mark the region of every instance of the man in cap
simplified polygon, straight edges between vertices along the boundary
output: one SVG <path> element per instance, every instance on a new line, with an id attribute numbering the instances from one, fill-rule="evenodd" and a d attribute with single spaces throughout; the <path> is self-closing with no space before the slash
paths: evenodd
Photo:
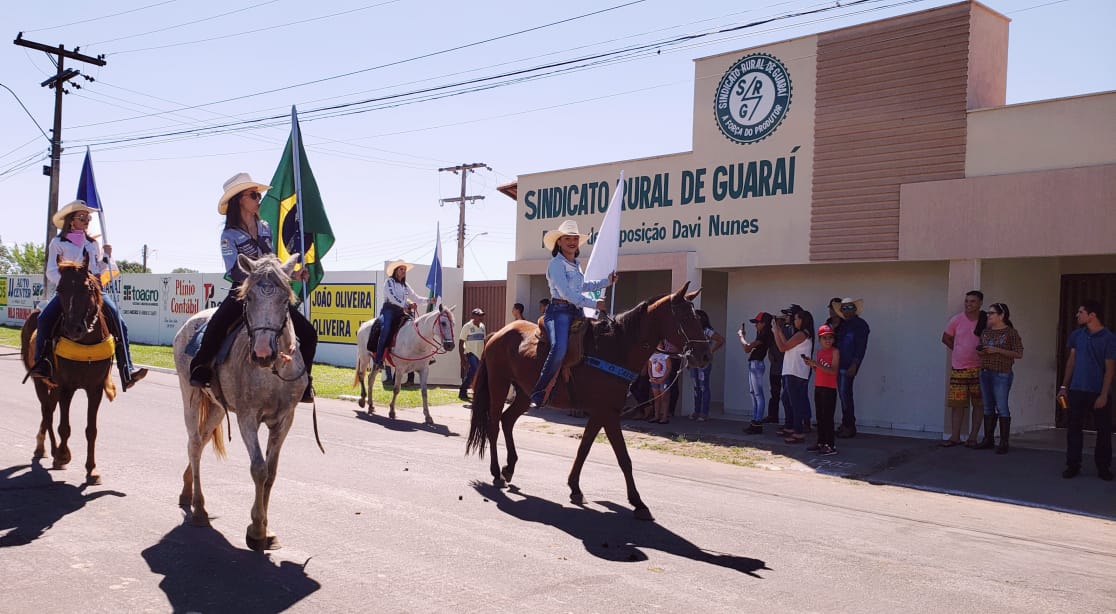
<path id="1" fill-rule="evenodd" d="M 856 427 L 853 385 L 866 352 L 870 328 L 861 315 L 863 308 L 863 299 L 842 298 L 831 301 L 830 309 L 838 314 L 841 320 L 836 329 L 836 346 L 839 353 L 839 367 L 837 380 L 838 396 L 841 402 L 842 422 L 835 436 L 843 438 L 852 438 L 857 434 Z"/>
<path id="2" fill-rule="evenodd" d="M 471 311 L 471 320 L 462 325 L 459 335 L 459 354 L 461 366 L 462 382 L 459 391 L 459 399 L 469 401 L 468 390 L 475 376 L 484 347 L 486 331 L 483 319 L 486 313 L 478 306 Z"/>
<path id="3" fill-rule="evenodd" d="M 781 401 L 784 412 L 784 427 L 788 429 L 792 428 L 791 421 L 790 402 L 786 382 L 782 372 L 784 354 L 778 350 L 778 345 L 772 342 L 770 354 L 772 371 L 770 375 L 770 381 L 772 389 L 772 396 L 769 402 L 767 422 L 778 423 L 778 408 Z M 786 308 L 781 310 L 780 315 L 775 316 L 773 326 L 781 328 L 785 338 L 791 338 L 794 334 L 794 316 L 804 310 L 799 304 L 792 304 Z"/>

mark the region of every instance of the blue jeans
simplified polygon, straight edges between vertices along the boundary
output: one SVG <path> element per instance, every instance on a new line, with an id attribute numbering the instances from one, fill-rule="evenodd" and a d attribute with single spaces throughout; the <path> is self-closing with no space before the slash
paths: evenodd
<path id="1" fill-rule="evenodd" d="M 849 428 L 855 428 L 855 408 L 853 394 L 853 386 L 855 378 L 847 374 L 847 369 L 839 369 L 837 381 L 837 388 L 838 394 L 841 404 L 842 417 L 841 426 Z"/>
<path id="2" fill-rule="evenodd" d="M 781 377 L 782 387 L 780 399 L 783 407 L 784 415 L 784 427 L 792 430 L 794 417 L 792 409 L 789 390 L 790 386 L 787 379 L 792 376 L 782 375 Z"/>
<path id="3" fill-rule="evenodd" d="M 37 338 L 36 338 L 34 359 L 36 363 L 44 356 L 46 344 L 51 335 L 61 313 L 61 309 L 57 295 L 55 295 L 44 305 L 40 311 L 37 322 Z"/>
<path id="4" fill-rule="evenodd" d="M 571 304 L 551 302 L 544 315 L 544 323 L 550 342 L 550 349 L 544 363 L 538 380 L 531 394 L 530 401 L 540 406 L 545 401 L 544 396 L 547 386 L 560 369 L 568 348 L 568 340 L 570 325 L 578 314 L 579 308 Z"/>
<path id="5" fill-rule="evenodd" d="M 702 368 L 690 368 L 689 370 L 694 381 L 694 408 L 693 412 L 695 416 L 705 417 L 709 417 L 711 392 L 710 377 L 712 365 Z"/>
<path id="6" fill-rule="evenodd" d="M 465 353 L 465 358 L 467 366 L 466 374 L 463 378 L 459 392 L 459 396 L 466 395 L 477 371 L 479 364 L 479 359 L 475 354 L 469 353 Z"/>
<path id="7" fill-rule="evenodd" d="M 765 363 L 761 360 L 748 360 L 749 387 L 753 406 L 753 421 L 758 423 L 764 421 L 766 408 L 764 387 Z"/>
<path id="8" fill-rule="evenodd" d="M 1003 373 L 981 368 L 979 380 L 982 398 L 984 415 L 989 416 L 998 415 L 1002 417 L 1010 417 L 1008 398 L 1014 376 L 1013 372 Z"/>
<path id="9" fill-rule="evenodd" d="M 374 360 L 377 363 L 384 363 L 384 358 L 385 350 L 390 340 L 391 335 L 391 331 L 396 319 L 402 316 L 402 309 L 389 303 L 384 303 L 380 311 L 381 328 Z"/>
<path id="10" fill-rule="evenodd" d="M 36 362 L 43 357 L 47 342 L 50 338 L 56 323 L 61 314 L 61 308 L 56 294 L 46 304 L 40 312 L 37 324 L 37 334 L 34 357 Z M 108 295 L 103 295 L 103 313 L 106 318 L 111 319 L 115 326 L 120 332 L 121 337 L 117 352 L 121 370 L 132 371 L 132 364 L 130 354 L 127 326 L 120 316 L 118 308 Z"/>
<path id="11" fill-rule="evenodd" d="M 784 382 L 790 403 L 791 426 L 796 434 L 803 434 L 806 426 L 810 421 L 812 414 L 812 410 L 808 395 L 809 380 L 789 375 L 784 377 Z"/>

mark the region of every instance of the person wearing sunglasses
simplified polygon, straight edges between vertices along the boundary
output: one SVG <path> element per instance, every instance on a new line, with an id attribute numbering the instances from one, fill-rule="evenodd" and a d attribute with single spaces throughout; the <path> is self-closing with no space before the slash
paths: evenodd
<path id="1" fill-rule="evenodd" d="M 837 438 L 853 438 L 857 435 L 853 389 L 855 379 L 866 353 L 870 328 L 862 316 L 864 305 L 863 299 L 841 298 L 830 300 L 830 309 L 838 314 L 839 319 L 834 329 L 839 357 L 839 364 L 837 380 L 838 396 L 840 400 L 842 413 L 841 424 L 836 433 Z"/>
<path id="2" fill-rule="evenodd" d="M 59 234 L 51 240 L 48 246 L 46 268 L 47 286 L 45 296 L 51 297 L 41 310 L 38 318 L 34 365 L 28 373 L 29 377 L 51 381 L 53 364 L 46 356 L 46 344 L 51 339 L 61 310 L 55 290 L 61 277 L 58 265 L 59 261 L 81 262 L 87 258 L 89 273 L 100 279 L 101 273 L 106 270 L 108 259 L 112 252 L 112 245 L 105 244 L 102 249 L 88 231 L 92 213 L 96 211 L 81 200 L 75 200 L 61 208 L 52 217 L 52 222 L 59 230 Z M 102 295 L 103 309 L 111 333 L 116 339 L 116 357 L 124 392 L 128 390 L 147 375 L 147 369 L 133 370 L 129 348 L 127 328 L 120 316 L 118 309 L 107 292 Z"/>
<path id="3" fill-rule="evenodd" d="M 1008 398 L 1013 379 L 1013 362 L 1022 357 L 1024 348 L 1021 337 L 1010 320 L 1010 311 L 1006 303 L 993 303 L 987 310 L 987 326 L 982 332 L 976 349 L 981 358 L 980 385 L 983 402 L 984 422 L 984 438 L 977 447 L 981 449 L 992 449 L 994 445 L 994 434 L 998 420 L 1000 431 L 1000 443 L 996 450 L 997 455 L 1008 453 L 1011 419 L 1008 404 Z"/>
<path id="4" fill-rule="evenodd" d="M 190 370 L 190 385 L 198 387 L 208 386 L 213 376 L 211 362 L 215 357 L 229 329 L 243 313 L 243 305 L 237 297 L 237 290 L 246 277 L 237 265 L 237 257 L 241 254 L 253 259 L 274 253 L 272 232 L 268 223 L 258 216 L 262 195 L 270 186 L 253 181 L 247 173 L 238 173 L 224 183 L 224 192 L 218 203 L 218 212 L 225 216 L 225 226 L 221 236 L 221 252 L 226 270 L 226 278 L 232 284 L 228 295 L 210 318 L 197 353 L 192 360 Z M 292 305 L 289 311 L 309 380 L 301 401 L 305 403 L 313 402 L 314 392 L 310 375 L 318 341 L 317 334 L 311 323 Z M 305 282 L 309 276 L 308 270 L 302 266 L 292 277 Z"/>

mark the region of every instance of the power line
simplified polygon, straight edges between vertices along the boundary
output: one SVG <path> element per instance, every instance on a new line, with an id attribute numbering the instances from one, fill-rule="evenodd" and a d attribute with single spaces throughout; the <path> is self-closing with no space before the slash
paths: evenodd
<path id="1" fill-rule="evenodd" d="M 94 46 L 117 41 L 144 36 L 199 23 L 246 11 L 277 2 L 280 0 L 267 0 L 253 5 L 198 19 L 141 33 L 86 44 L 85 46 Z"/>
<path id="2" fill-rule="evenodd" d="M 7 86 L 1 83 L 0 86 L 7 90 L 12 94 L 28 116 L 47 140 L 49 143 L 50 138 L 41 127 L 16 93 Z"/>
<path id="3" fill-rule="evenodd" d="M 137 8 L 98 17 L 58 25 L 41 28 L 24 30 L 25 33 L 38 32 L 50 30 L 81 24 L 88 23 L 144 10 L 150 8 L 172 3 L 178 0 L 164 0 L 164 1 Z"/>

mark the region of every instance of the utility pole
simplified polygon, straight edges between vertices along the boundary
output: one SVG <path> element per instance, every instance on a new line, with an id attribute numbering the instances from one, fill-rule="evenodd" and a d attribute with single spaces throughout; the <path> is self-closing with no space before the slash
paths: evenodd
<path id="1" fill-rule="evenodd" d="M 454 202 L 459 203 L 459 216 L 457 262 L 457 268 L 463 269 L 464 263 L 465 223 L 465 201 L 472 202 L 485 199 L 483 195 L 466 196 L 466 184 L 468 174 L 474 172 L 476 168 L 484 168 L 489 171 L 493 170 L 484 163 L 472 163 L 470 164 L 463 164 L 453 167 L 439 168 L 439 172 L 451 171 L 455 173 L 461 172 L 461 188 L 460 197 L 440 199 L 442 203 Z"/>
<path id="2" fill-rule="evenodd" d="M 145 243 L 142 248 L 142 268 L 143 266 L 142 272 L 148 272 L 147 262 L 148 256 L 148 247 Z"/>
<path id="3" fill-rule="evenodd" d="M 105 66 L 104 54 L 94 57 L 78 53 L 80 47 L 76 47 L 72 50 L 66 50 L 62 44 L 53 47 L 23 39 L 21 31 L 13 42 L 16 45 L 38 50 L 57 56 L 56 67 L 56 75 L 42 82 L 41 86 L 55 89 L 55 101 L 51 147 L 51 165 L 43 170 L 45 175 L 49 171 L 50 180 L 46 229 L 46 236 L 44 247 L 48 246 L 55 233 L 51 219 L 58 209 L 58 196 L 61 152 L 62 108 L 63 93 L 70 93 L 63 87 L 66 82 L 79 75 L 89 81 L 94 81 L 92 77 L 81 75 L 80 71 L 64 68 L 64 59 L 68 58 L 97 66 Z M 80 90 L 81 85 L 73 82 L 72 87 Z"/>

